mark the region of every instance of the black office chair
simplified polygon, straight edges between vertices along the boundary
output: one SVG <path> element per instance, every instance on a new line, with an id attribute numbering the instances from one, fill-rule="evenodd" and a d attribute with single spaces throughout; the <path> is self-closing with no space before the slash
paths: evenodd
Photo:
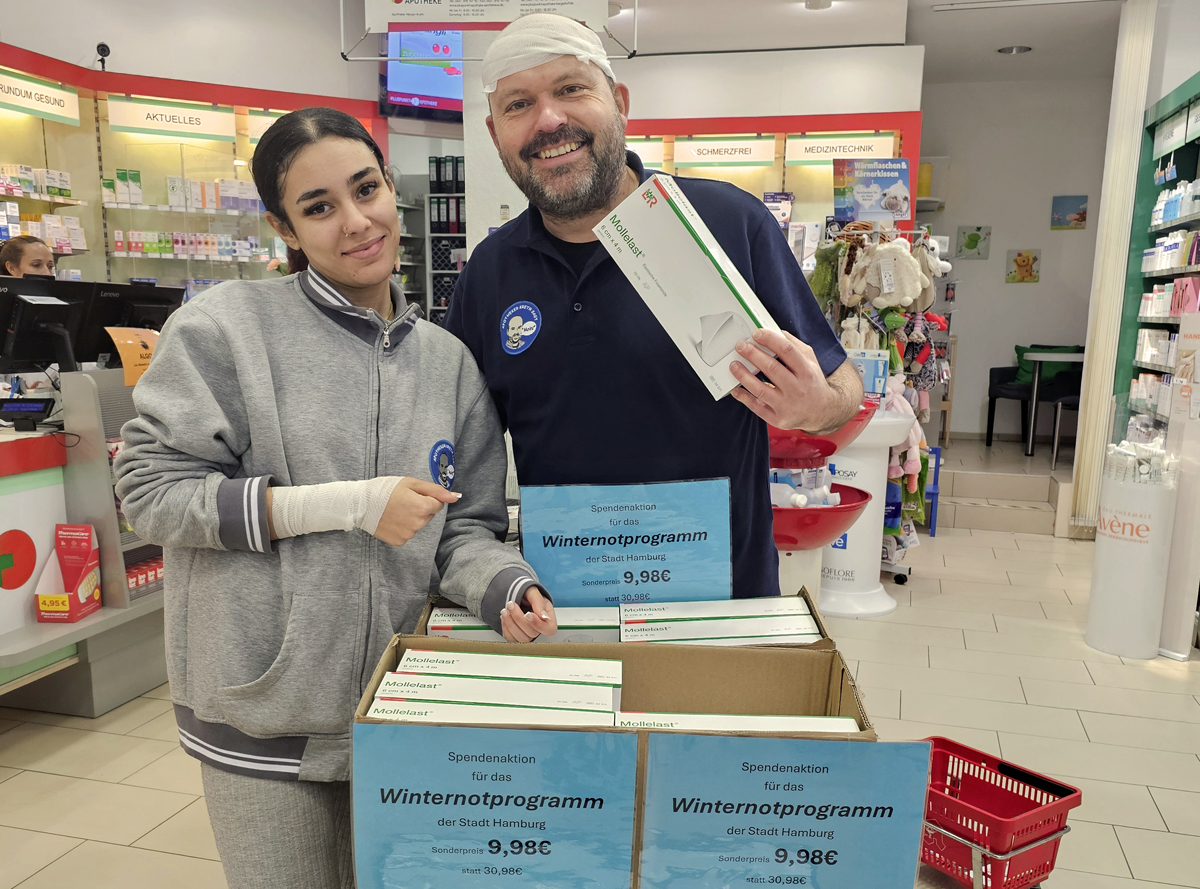
<path id="1" fill-rule="evenodd" d="M 1017 383 L 1016 378 L 1019 368 L 1014 366 L 994 367 L 989 369 L 988 412 L 986 435 L 986 447 L 992 447 L 996 402 L 1000 399 L 1018 400 L 1022 403 L 1021 414 L 1022 442 L 1028 441 L 1029 404 L 1032 387 L 1030 383 Z M 1039 393 L 1039 402 L 1052 402 L 1050 385 L 1043 380 Z M 1034 344 L 1029 347 L 1033 350 L 1056 348 L 1061 347 Z"/>
<path id="2" fill-rule="evenodd" d="M 1062 410 L 1079 410 L 1081 388 L 1083 371 L 1073 369 L 1059 373 L 1048 387 L 1048 400 L 1054 402 L 1055 408 L 1053 438 L 1051 461 L 1051 471 L 1055 470 L 1059 445 Z"/>

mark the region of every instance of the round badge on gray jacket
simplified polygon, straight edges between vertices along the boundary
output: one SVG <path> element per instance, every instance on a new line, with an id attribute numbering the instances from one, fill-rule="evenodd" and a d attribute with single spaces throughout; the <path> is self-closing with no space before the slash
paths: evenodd
<path id="1" fill-rule="evenodd" d="M 433 480 L 448 490 L 452 488 L 455 473 L 454 460 L 454 447 L 452 443 L 446 440 L 438 440 L 431 449 L 429 458 L 430 472 Z"/>

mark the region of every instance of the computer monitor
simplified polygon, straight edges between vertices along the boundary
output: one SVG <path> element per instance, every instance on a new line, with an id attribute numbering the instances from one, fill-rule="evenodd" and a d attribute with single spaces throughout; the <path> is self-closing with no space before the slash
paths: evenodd
<path id="1" fill-rule="evenodd" d="M 115 346 L 105 328 L 112 327 L 142 328 L 160 330 L 168 317 L 182 304 L 184 288 L 146 285 L 95 283 L 90 302 L 90 308 L 81 324 L 75 343 L 76 360 L 82 362 L 100 362 L 103 356 L 105 366 L 114 367 L 118 365 Z"/>
<path id="2" fill-rule="evenodd" d="M 40 372 L 57 362 L 60 372 L 71 372 L 77 370 L 73 352 L 73 342 L 85 307 L 79 303 L 60 299 L 52 292 L 55 282 L 25 278 L 0 278 L 0 319 L 3 323 L 3 343 L 0 349 L 0 373 Z"/>

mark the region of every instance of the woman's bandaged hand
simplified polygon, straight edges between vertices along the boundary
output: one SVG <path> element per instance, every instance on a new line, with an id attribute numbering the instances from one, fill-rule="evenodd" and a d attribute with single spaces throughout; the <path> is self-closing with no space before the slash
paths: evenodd
<path id="1" fill-rule="evenodd" d="M 403 545 L 432 519 L 445 503 L 455 502 L 462 495 L 451 493 L 438 485 L 409 478 L 388 476 L 361 481 L 332 482 L 325 484 L 270 488 L 272 533 L 276 539 L 335 530 L 348 531 L 359 528 L 392 545 Z"/>

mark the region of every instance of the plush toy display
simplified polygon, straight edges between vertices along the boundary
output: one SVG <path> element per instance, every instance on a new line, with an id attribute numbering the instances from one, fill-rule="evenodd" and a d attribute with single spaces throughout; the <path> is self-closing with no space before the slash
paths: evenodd
<path id="1" fill-rule="evenodd" d="M 922 290 L 921 295 L 917 302 L 917 312 L 923 312 L 931 308 L 936 299 L 936 286 L 933 279 L 948 274 L 952 269 L 952 264 L 940 258 L 940 248 L 937 241 L 932 238 L 926 238 L 912 251 L 929 283 Z"/>
<path id="2" fill-rule="evenodd" d="M 913 417 L 913 423 L 905 440 L 891 449 L 888 473 L 888 477 L 894 479 L 905 478 L 907 489 L 911 492 L 916 491 L 921 465 L 920 445 L 923 439 L 923 432 L 918 422 L 913 408 L 905 396 L 905 381 L 902 373 L 889 377 L 886 394 L 883 404 L 885 410 Z"/>
<path id="3" fill-rule="evenodd" d="M 843 320 L 841 324 L 842 332 L 840 339 L 842 346 L 847 350 L 876 350 L 880 349 L 879 335 L 874 325 L 867 319 L 861 315 L 854 315 Z"/>
<path id="4" fill-rule="evenodd" d="M 911 252 L 909 242 L 901 238 L 890 242 L 872 245 L 860 250 L 840 292 L 843 305 L 854 306 L 866 301 L 878 309 L 893 307 L 907 308 L 914 304 L 929 281 Z M 883 290 L 885 278 L 890 279 L 892 289 L 887 292 Z"/>
<path id="5" fill-rule="evenodd" d="M 811 289 L 819 304 L 824 308 L 830 302 L 838 298 L 838 263 L 845 245 L 836 241 L 826 246 L 819 246 L 815 252 L 815 267 L 808 280 Z"/>

